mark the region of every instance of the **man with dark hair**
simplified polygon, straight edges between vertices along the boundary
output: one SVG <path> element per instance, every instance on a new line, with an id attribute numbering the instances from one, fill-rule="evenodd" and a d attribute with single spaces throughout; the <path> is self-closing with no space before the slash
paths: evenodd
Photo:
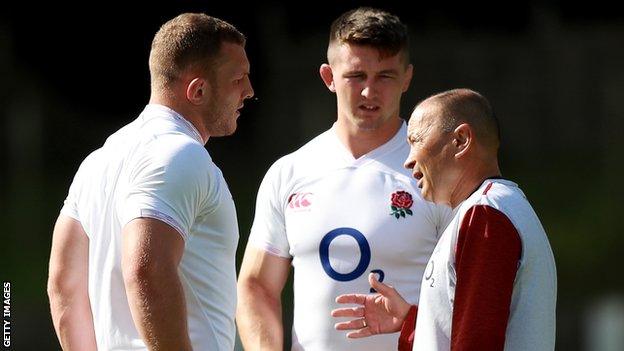
<path id="1" fill-rule="evenodd" d="M 408 135 L 411 152 L 405 163 L 419 182 L 424 198 L 449 205 L 455 209 L 455 216 L 441 237 L 427 265 L 421 287 L 420 303 L 416 307 L 405 301 L 396 289 L 378 281 L 374 276 L 369 276 L 370 285 L 380 294 L 346 294 L 336 298 L 339 303 L 358 304 L 362 306 L 336 309 L 331 314 L 337 317 L 353 317 L 357 319 L 336 324 L 337 329 L 354 331 L 347 335 L 352 339 L 401 330 L 399 350 L 554 350 L 555 341 L 556 271 L 553 254 L 540 221 L 517 184 L 501 178 L 497 154 L 500 142 L 498 125 L 488 101 L 479 93 L 466 89 L 457 89 L 435 95 L 418 104 L 409 122 Z"/>
<path id="2" fill-rule="evenodd" d="M 245 100 L 253 95 L 249 74 L 249 65 L 244 48 L 245 38 L 235 27 L 219 19 L 202 14 L 185 13 L 165 23 L 155 35 L 150 53 L 151 95 L 149 103 L 136 119 L 110 136 L 102 147 L 90 154 L 82 163 L 74 179 L 54 229 L 50 261 L 48 287 L 53 322 L 62 348 L 70 350 L 233 350 L 235 331 L 236 282 L 235 255 L 238 239 L 238 228 L 234 204 L 226 183 L 204 146 L 210 137 L 230 135 L 235 131 L 237 118 Z"/>
<path id="3" fill-rule="evenodd" d="M 360 8 L 342 15 L 332 23 L 327 54 L 328 62 L 320 66 L 320 74 L 327 88 L 337 96 L 337 119 L 332 128 L 315 138 L 297 151 L 278 160 L 268 171 L 259 189 L 255 217 L 239 278 L 239 304 L 236 318 L 245 350 L 283 350 L 281 294 L 292 264 L 294 268 L 294 299 L 293 350 L 387 350 L 395 347 L 399 334 L 387 335 L 363 341 L 350 342 L 334 329 L 329 313 L 335 305 L 334 296 L 351 291 L 368 292 L 367 273 L 374 272 L 383 280 L 396 286 L 411 303 L 417 303 L 421 276 L 438 236 L 450 218 L 450 208 L 423 201 L 414 179 L 402 165 L 409 152 L 406 124 L 399 116 L 401 95 L 408 89 L 412 74 L 408 55 L 407 30 L 397 17 L 378 9 Z"/>

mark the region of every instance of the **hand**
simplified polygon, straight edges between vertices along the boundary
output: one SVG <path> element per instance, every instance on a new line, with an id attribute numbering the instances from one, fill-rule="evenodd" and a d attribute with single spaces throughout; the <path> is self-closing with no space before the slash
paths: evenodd
<path id="1" fill-rule="evenodd" d="M 334 327 L 338 330 L 357 330 L 347 334 L 347 338 L 361 338 L 373 335 L 391 333 L 400 331 L 403 322 L 411 307 L 394 288 L 378 281 L 375 275 L 372 273 L 368 276 L 370 285 L 379 293 L 374 295 L 366 294 L 344 294 L 337 297 L 336 302 L 342 304 L 356 304 L 360 306 L 352 308 L 341 308 L 335 309 L 330 313 L 334 317 L 349 317 L 358 318 L 349 321 L 336 323 Z"/>

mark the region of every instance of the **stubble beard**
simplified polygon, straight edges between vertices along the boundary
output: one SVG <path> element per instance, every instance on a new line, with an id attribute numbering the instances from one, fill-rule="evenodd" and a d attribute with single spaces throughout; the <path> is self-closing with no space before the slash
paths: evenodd
<path id="1" fill-rule="evenodd" d="M 365 131 L 374 131 L 379 129 L 386 123 L 391 119 L 390 117 L 381 115 L 376 118 L 364 118 L 360 117 L 353 113 L 350 117 L 351 123 L 355 125 L 359 129 Z"/>
<path id="2" fill-rule="evenodd" d="M 237 127 L 236 117 L 230 114 L 225 106 L 219 105 L 219 101 L 223 100 L 214 92 L 211 97 L 211 102 L 206 113 L 207 115 L 207 128 L 211 131 L 210 135 L 215 137 L 232 135 L 235 131 Z"/>

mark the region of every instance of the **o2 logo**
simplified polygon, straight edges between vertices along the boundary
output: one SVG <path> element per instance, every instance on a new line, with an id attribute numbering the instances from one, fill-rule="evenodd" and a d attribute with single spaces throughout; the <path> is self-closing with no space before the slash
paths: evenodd
<path id="1" fill-rule="evenodd" d="M 354 280 L 358 278 L 365 273 L 370 263 L 371 255 L 370 245 L 363 234 L 354 228 L 344 227 L 340 228 L 337 228 L 327 233 L 322 239 L 319 246 L 319 254 L 322 267 L 328 276 L 335 280 L 343 282 Z M 357 242 L 360 253 L 360 259 L 356 267 L 353 271 L 346 273 L 342 273 L 335 271 L 331 265 L 329 254 L 329 248 L 332 241 L 342 235 L 351 236 Z M 379 269 L 375 269 L 370 272 L 378 274 L 378 279 L 381 283 L 384 280 L 385 276 L 384 272 Z M 372 287 L 369 292 L 376 292 Z"/>

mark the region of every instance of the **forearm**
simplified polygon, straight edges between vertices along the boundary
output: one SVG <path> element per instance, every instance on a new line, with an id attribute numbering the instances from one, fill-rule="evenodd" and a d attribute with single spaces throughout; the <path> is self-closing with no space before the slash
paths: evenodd
<path id="1" fill-rule="evenodd" d="M 88 238 L 80 223 L 75 219 L 61 215 L 57 221 L 54 230 L 49 265 L 47 288 L 49 298 L 51 314 L 56 333 L 63 350 L 96 350 L 96 343 L 93 319 L 88 292 L 88 253 L 89 243 Z"/>
<path id="2" fill-rule="evenodd" d="M 49 290 L 49 296 L 52 318 L 56 333 L 63 350 L 67 351 L 76 350 L 97 350 L 92 314 L 87 293 L 70 293 L 64 292 L 52 286 Z"/>
<path id="3" fill-rule="evenodd" d="M 155 351 L 160 350 L 174 350 L 179 351 L 192 349 L 188 332 L 186 307 L 183 289 L 176 269 L 165 271 L 132 272 L 124 275 L 127 297 L 135 325 L 149 350 Z"/>
<path id="4" fill-rule="evenodd" d="M 283 350 L 283 330 L 281 300 L 279 296 L 273 296 L 259 285 L 252 282 L 241 282 L 239 285 L 239 298 L 237 310 L 237 323 L 240 336 L 245 350 Z"/>

